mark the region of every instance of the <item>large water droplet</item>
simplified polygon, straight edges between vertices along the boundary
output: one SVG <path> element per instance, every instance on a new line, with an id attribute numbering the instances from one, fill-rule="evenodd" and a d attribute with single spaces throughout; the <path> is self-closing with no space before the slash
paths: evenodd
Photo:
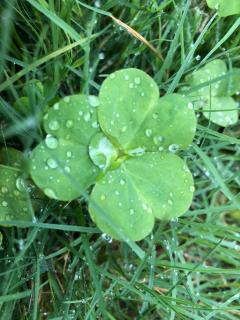
<path id="1" fill-rule="evenodd" d="M 60 125 L 58 121 L 56 120 L 51 120 L 48 125 L 50 129 L 51 130 L 55 131 L 59 129 L 60 127 Z"/>
<path id="2" fill-rule="evenodd" d="M 16 186 L 18 190 L 22 192 L 25 191 L 26 191 L 27 187 L 25 182 L 23 178 L 22 177 L 18 177 L 16 180 Z"/>
<path id="3" fill-rule="evenodd" d="M 48 148 L 52 149 L 56 149 L 58 146 L 58 140 L 54 137 L 52 135 L 48 134 L 45 139 L 45 143 Z"/>
<path id="4" fill-rule="evenodd" d="M 110 74 L 109 78 L 112 79 L 116 78 L 115 77 L 115 74 L 113 73 L 111 74 Z"/>
<path id="5" fill-rule="evenodd" d="M 100 169 L 104 170 L 110 166 L 113 161 L 117 158 L 118 152 L 117 150 L 108 138 L 101 133 L 97 133 L 92 139 L 89 146 L 89 155 L 94 164 L 100 168 Z"/>

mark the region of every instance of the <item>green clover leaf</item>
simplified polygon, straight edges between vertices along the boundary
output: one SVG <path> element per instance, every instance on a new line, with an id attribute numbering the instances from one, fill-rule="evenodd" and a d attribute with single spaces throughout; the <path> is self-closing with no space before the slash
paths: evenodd
<path id="1" fill-rule="evenodd" d="M 31 159 L 31 174 L 33 179 L 39 188 L 43 190 L 46 195 L 51 198 L 67 201 L 77 198 L 85 188 L 94 183 L 99 173 L 99 169 L 91 160 L 88 153 L 88 147 L 91 137 L 99 131 L 98 127 L 96 107 L 99 103 L 98 98 L 94 96 L 73 95 L 65 98 L 53 106 L 44 117 L 44 126 L 47 136 L 33 151 Z M 76 180 L 80 187 L 74 186 L 73 177 Z"/>
<path id="2" fill-rule="evenodd" d="M 218 12 L 219 16 L 224 17 L 237 14 L 240 14 L 240 4 L 239 0 L 227 0 L 229 1 L 223 0 L 207 0 L 207 4 L 211 9 L 215 9 L 219 11 Z"/>
<path id="3" fill-rule="evenodd" d="M 191 96 L 197 110 L 203 108 L 203 115 L 209 120 L 223 127 L 235 124 L 238 120 L 238 104 L 231 96 L 239 93 L 240 87 L 240 69 L 234 67 L 231 71 L 228 71 L 225 63 L 221 60 L 217 59 L 208 63 L 203 67 L 186 77 L 186 79 L 191 91 Z M 184 93 L 188 94 L 187 91 Z"/>
<path id="4" fill-rule="evenodd" d="M 44 117 L 44 126 L 47 133 L 45 140 L 38 145 L 33 151 L 31 159 L 31 174 L 34 181 L 49 197 L 62 200 L 71 200 L 79 196 L 82 190 L 95 183 L 91 196 L 89 207 L 90 214 L 101 230 L 118 239 L 116 231 L 105 221 L 114 221 L 116 227 L 120 229 L 130 238 L 135 241 L 144 238 L 152 230 L 155 218 L 167 220 L 177 217 L 184 213 L 190 205 L 192 200 L 194 189 L 192 176 L 185 162 L 174 153 L 178 150 L 187 148 L 192 141 L 196 128 L 196 120 L 192 105 L 187 98 L 177 94 L 171 94 L 160 99 L 157 84 L 144 72 L 137 69 L 124 69 L 111 74 L 102 84 L 98 98 L 93 96 L 88 97 L 80 95 L 67 97 L 53 106 Z M 105 212 L 104 220 L 93 203 L 97 203 L 99 208 Z M 81 187 L 77 188 L 71 177 L 75 179 Z M 65 172 L 66 167 L 70 168 Z"/>

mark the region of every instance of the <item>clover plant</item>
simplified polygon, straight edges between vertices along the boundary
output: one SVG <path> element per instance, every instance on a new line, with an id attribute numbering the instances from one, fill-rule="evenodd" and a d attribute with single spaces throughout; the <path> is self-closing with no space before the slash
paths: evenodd
<path id="1" fill-rule="evenodd" d="M 231 15 L 240 14 L 240 1 L 238 0 L 207 0 L 207 3 L 210 8 L 218 10 L 218 15 L 222 17 L 230 16 Z"/>
<path id="2" fill-rule="evenodd" d="M 5 222 L 15 220 L 32 221 L 33 218 L 26 181 L 22 175 L 22 153 L 14 148 L 10 148 L 6 149 L 2 149 L 0 152 L 0 220 Z"/>
<path id="3" fill-rule="evenodd" d="M 150 233 L 153 227 L 155 218 L 167 220 L 180 216 L 187 210 L 191 203 L 194 191 L 193 178 L 185 162 L 175 152 L 182 149 L 186 149 L 192 141 L 196 130 L 196 120 L 192 103 L 186 98 L 178 94 L 173 94 L 160 98 L 158 88 L 154 80 L 141 70 L 135 69 L 125 69 L 110 74 L 101 86 L 99 97 L 93 96 L 77 95 L 67 96 L 57 103 L 45 114 L 43 122 L 46 133 L 45 139 L 36 146 L 32 153 L 30 168 L 32 178 L 48 197 L 65 201 L 70 201 L 80 196 L 82 191 L 93 184 L 89 206 L 90 215 L 100 229 L 118 240 L 118 235 L 106 222 L 98 212 L 92 202 L 97 204 L 114 224 L 133 240 L 140 240 Z"/>
<path id="4" fill-rule="evenodd" d="M 222 127 L 226 127 L 235 124 L 238 120 L 238 104 L 232 97 L 240 92 L 240 68 L 233 68 L 228 72 L 225 62 L 219 59 L 217 59 L 208 63 L 203 67 L 187 76 L 186 81 L 189 86 L 188 88 L 184 87 L 185 94 L 190 96 L 196 109 L 202 109 L 203 114 L 206 118 Z M 191 93 L 188 94 L 189 89 Z"/>

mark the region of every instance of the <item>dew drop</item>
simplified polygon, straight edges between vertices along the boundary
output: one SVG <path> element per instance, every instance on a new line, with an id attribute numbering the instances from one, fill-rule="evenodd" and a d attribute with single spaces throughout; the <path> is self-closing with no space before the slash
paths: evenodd
<path id="1" fill-rule="evenodd" d="M 7 207 L 8 205 L 9 204 L 5 201 L 2 201 L 2 205 L 3 207 Z"/>
<path id="2" fill-rule="evenodd" d="M 145 133 L 147 137 L 150 137 L 152 134 L 152 129 L 146 129 Z"/>
<path id="3" fill-rule="evenodd" d="M 127 75 L 124 76 L 125 80 L 129 80 L 129 76 Z"/>
<path id="4" fill-rule="evenodd" d="M 68 96 L 64 98 L 64 102 L 69 103 L 70 101 L 70 96 L 69 98 Z"/>
<path id="5" fill-rule="evenodd" d="M 20 177 L 16 179 L 16 186 L 18 190 L 22 192 L 25 191 L 26 191 L 26 185 L 24 180 L 22 180 L 24 179 Z"/>
<path id="6" fill-rule="evenodd" d="M 105 233 L 103 233 L 101 237 L 102 237 L 102 239 L 109 243 L 112 243 L 112 237 L 109 235 Z"/>
<path id="7" fill-rule="evenodd" d="M 190 186 L 190 192 L 194 193 L 193 192 L 195 191 L 195 187 L 194 186 Z"/>
<path id="8" fill-rule="evenodd" d="M 130 209 L 130 215 L 134 215 L 134 211 L 135 213 L 134 209 Z"/>
<path id="9" fill-rule="evenodd" d="M 67 128 L 71 128 L 73 125 L 73 121 L 71 120 L 67 120 L 66 122 L 66 126 Z"/>
<path id="10" fill-rule="evenodd" d="M 54 191 L 53 190 L 49 188 L 46 188 L 45 187 L 44 192 L 48 197 L 55 199 L 57 199 L 57 198 Z"/>
<path id="11" fill-rule="evenodd" d="M 58 121 L 56 120 L 51 120 L 48 125 L 50 129 L 50 130 L 57 131 L 60 127 L 60 125 Z"/>
<path id="12" fill-rule="evenodd" d="M 91 114 L 88 112 L 84 114 L 84 120 L 85 122 L 89 122 L 90 118 L 91 118 Z"/>
<path id="13" fill-rule="evenodd" d="M 103 202 L 106 198 L 104 194 L 102 194 L 100 198 Z"/>
<path id="14" fill-rule="evenodd" d="M 72 157 L 72 152 L 71 151 L 67 151 L 67 157 L 70 158 Z"/>
<path id="15" fill-rule="evenodd" d="M 134 80 L 135 84 L 140 84 L 141 82 L 141 81 L 140 77 L 135 77 Z"/>
<path id="16" fill-rule="evenodd" d="M 45 139 L 45 143 L 48 148 L 52 149 L 56 149 L 58 146 L 58 140 L 54 137 L 52 135 L 48 134 Z"/>
<path id="17" fill-rule="evenodd" d="M 48 167 L 54 169 L 58 167 L 58 164 L 56 160 L 52 158 L 49 158 L 47 161 L 47 163 Z"/>
<path id="18" fill-rule="evenodd" d="M 158 117 L 158 113 L 153 113 L 152 117 L 155 121 Z"/>
<path id="19" fill-rule="evenodd" d="M 121 179 L 120 182 L 121 185 L 124 185 L 125 184 L 125 180 L 123 179 Z"/>
<path id="20" fill-rule="evenodd" d="M 153 139 L 154 144 L 158 145 L 159 144 L 163 141 L 163 137 L 161 136 L 155 136 Z"/>
<path id="21" fill-rule="evenodd" d="M 66 166 L 64 168 L 65 172 L 69 173 L 71 171 L 70 167 Z"/>
<path id="22" fill-rule="evenodd" d="M 134 86 L 133 82 L 132 84 L 131 82 L 129 85 L 129 89 L 130 87 L 132 89 Z"/>
<path id="23" fill-rule="evenodd" d="M 94 128 L 98 128 L 99 126 L 98 122 L 96 121 L 92 123 L 92 127 Z"/>
<path id="24" fill-rule="evenodd" d="M 177 152 L 179 150 L 180 146 L 177 144 L 171 144 L 170 146 L 169 144 L 168 150 L 173 153 Z"/>
<path id="25" fill-rule="evenodd" d="M 123 126 L 121 130 L 122 133 L 126 132 L 127 128 L 127 126 Z"/>
<path id="26" fill-rule="evenodd" d="M 98 107 L 100 104 L 98 97 L 94 96 L 88 96 L 88 101 L 91 107 Z"/>
<path id="27" fill-rule="evenodd" d="M 188 106 L 188 109 L 193 109 L 193 103 L 189 102 L 187 106 Z"/>
<path id="28" fill-rule="evenodd" d="M 105 56 L 106 55 L 102 52 L 101 51 L 98 55 L 99 60 L 104 60 Z"/>
<path id="29" fill-rule="evenodd" d="M 4 186 L 1 188 L 1 192 L 4 194 L 6 194 L 8 192 L 8 188 Z"/>
<path id="30" fill-rule="evenodd" d="M 115 77 L 115 74 L 113 73 L 111 74 L 110 74 L 109 78 L 112 79 L 116 78 Z"/>
<path id="31" fill-rule="evenodd" d="M 55 110 L 59 110 L 59 103 L 55 103 L 57 104 L 54 104 L 53 109 Z"/>

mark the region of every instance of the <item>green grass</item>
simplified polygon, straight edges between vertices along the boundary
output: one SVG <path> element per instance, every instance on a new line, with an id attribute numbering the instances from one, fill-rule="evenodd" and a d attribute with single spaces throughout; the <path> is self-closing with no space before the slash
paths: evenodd
<path id="1" fill-rule="evenodd" d="M 236 320 L 240 318 L 240 205 L 238 199 L 240 188 L 239 162 L 240 158 L 240 123 L 225 130 L 207 121 L 199 112 L 197 133 L 193 145 L 181 155 L 186 159 L 195 179 L 196 192 L 192 206 L 184 216 L 170 223 L 156 222 L 153 234 L 137 244 L 113 241 L 99 231 L 89 217 L 86 204 L 86 195 L 70 203 L 63 203 L 52 200 L 39 201 L 35 214 L 38 220 L 31 223 L 12 221 L 13 228 L 1 227 L 3 239 L 0 254 L 0 320 L 45 319 L 53 320 L 102 319 L 153 319 L 176 320 L 189 319 L 200 320 Z M 93 1 L 63 0 L 2 0 L 0 4 L 1 21 L 0 56 L 0 148 L 14 147 L 25 152 L 26 157 L 33 146 L 45 136 L 40 124 L 39 113 L 47 104 L 52 105 L 57 98 L 78 92 L 97 94 L 101 83 L 108 74 L 120 68 L 137 67 L 149 73 L 159 85 L 161 94 L 173 92 L 184 85 L 184 76 L 212 59 L 221 58 L 230 66 L 240 67 L 240 18 L 236 16 L 220 19 L 206 7 L 205 1 L 171 0 L 151 0 L 141 1 L 111 0 Z M 30 79 L 38 79 L 44 84 L 44 99 L 38 99 L 34 87 L 27 86 L 27 94 L 31 100 L 32 114 L 28 117 L 18 114 L 12 106 L 17 99 L 25 95 L 26 87 Z M 144 37 L 148 42 L 143 43 L 114 21 L 111 15 L 119 19 Z M 154 46 L 155 52 L 148 46 Z"/>

